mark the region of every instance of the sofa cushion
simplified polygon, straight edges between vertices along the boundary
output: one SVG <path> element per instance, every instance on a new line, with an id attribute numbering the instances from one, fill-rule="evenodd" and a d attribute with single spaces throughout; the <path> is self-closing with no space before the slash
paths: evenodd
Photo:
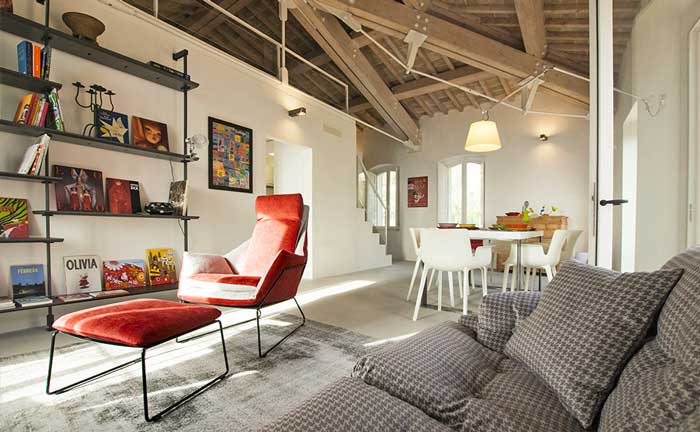
<path id="1" fill-rule="evenodd" d="M 457 323 L 443 323 L 408 339 L 362 358 L 355 367 L 353 375 L 362 378 L 365 382 L 413 405 L 432 417 L 452 427 L 460 427 L 466 415 L 466 403 L 468 398 L 477 392 L 495 377 L 498 364 L 505 356 L 486 348 L 473 339 L 471 331 Z"/>
<path id="2" fill-rule="evenodd" d="M 632 431 L 685 431 L 700 430 L 700 247 L 694 247 L 670 260 L 663 269 L 683 268 L 684 274 L 669 296 L 659 316 L 656 336 L 644 345 L 629 362 L 622 373 L 618 383 L 606 402 L 601 414 L 600 431 L 605 432 Z"/>
<path id="3" fill-rule="evenodd" d="M 328 432 L 351 431 L 376 432 L 394 431 L 399 432 L 430 432 L 451 431 L 450 428 L 429 417 L 418 409 L 380 390 L 366 384 L 362 380 L 355 378 L 342 378 L 306 401 L 300 406 L 262 428 L 260 432 Z"/>
<path id="4" fill-rule="evenodd" d="M 495 351 L 502 352 L 506 344 L 512 335 L 514 329 L 518 323 L 526 318 L 536 307 L 540 298 L 540 292 L 512 292 L 491 294 L 484 297 L 479 308 L 477 327 L 477 340 L 485 346 Z"/>
<path id="5" fill-rule="evenodd" d="M 565 263 L 542 296 L 538 306 L 531 315 L 519 324 L 504 350 L 506 355 L 523 363 L 555 391 L 565 408 L 586 427 L 591 426 L 623 367 L 642 342 L 667 296 L 682 274 L 682 269 L 665 270 L 649 273 L 631 273 L 619 275 L 613 272 L 572 261 Z"/>
<path id="6" fill-rule="evenodd" d="M 497 376 L 473 397 L 468 399 L 465 407 L 466 417 L 462 427 L 462 432 L 521 432 L 525 431 L 542 432 L 584 432 L 583 428 L 577 420 L 566 411 L 557 398 L 556 394 L 550 389 L 536 376 L 525 367 L 509 359 L 501 361 Z"/>

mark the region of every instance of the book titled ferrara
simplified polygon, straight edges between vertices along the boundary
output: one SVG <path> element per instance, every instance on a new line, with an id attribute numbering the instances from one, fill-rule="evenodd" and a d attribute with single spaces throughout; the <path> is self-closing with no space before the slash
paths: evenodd
<path id="1" fill-rule="evenodd" d="M 12 283 L 13 299 L 16 304 L 22 307 L 36 306 L 50 304 L 54 301 L 45 295 L 45 285 L 44 268 L 43 264 L 31 264 L 29 265 L 16 265 L 10 267 L 11 279 Z"/>
<path id="2" fill-rule="evenodd" d="M 116 260 L 104 261 L 103 265 L 104 281 L 104 290 L 112 290 L 139 287 L 143 287 L 146 285 L 145 266 L 145 261 L 142 259 L 135 259 L 131 260 Z"/>
<path id="3" fill-rule="evenodd" d="M 84 255 L 80 256 L 69 256 L 63 257 L 66 287 L 67 294 L 71 294 L 88 293 L 94 291 L 102 291 L 101 281 L 100 260 L 98 256 L 94 255 Z"/>
<path id="4" fill-rule="evenodd" d="M 150 285 L 160 285 L 174 283 L 177 281 L 177 277 L 174 251 L 170 248 L 163 248 L 159 249 L 147 249 L 148 273 Z"/>

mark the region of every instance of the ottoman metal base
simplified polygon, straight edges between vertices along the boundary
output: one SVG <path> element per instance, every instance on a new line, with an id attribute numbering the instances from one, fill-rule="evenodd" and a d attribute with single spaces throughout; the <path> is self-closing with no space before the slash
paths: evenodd
<path id="1" fill-rule="evenodd" d="M 218 324 L 226 370 L 223 374 L 219 375 L 196 390 L 154 415 L 149 417 L 148 390 L 146 368 L 146 354 L 147 350 L 189 333 L 205 327 L 214 323 L 209 323 L 205 325 L 174 336 L 168 339 L 159 342 L 155 344 L 143 347 L 136 347 L 77 335 L 56 330 L 52 335 L 46 387 L 46 393 L 50 395 L 61 394 L 94 380 L 140 362 L 141 364 L 144 411 L 144 415 L 147 422 L 158 421 L 165 415 L 169 413 L 208 389 L 225 378 L 229 372 L 229 367 L 222 324 L 220 320 L 214 321 Z M 56 390 L 50 390 L 51 378 L 56 336 L 60 333 L 63 333 L 78 338 L 106 344 L 141 349 L 141 357 L 137 358 L 97 374 L 68 385 Z"/>

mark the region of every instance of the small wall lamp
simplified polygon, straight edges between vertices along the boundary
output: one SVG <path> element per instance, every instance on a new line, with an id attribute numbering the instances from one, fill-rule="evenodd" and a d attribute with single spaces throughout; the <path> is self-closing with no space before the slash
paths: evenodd
<path id="1" fill-rule="evenodd" d="M 540 134 L 538 138 L 540 142 L 545 142 L 549 140 L 549 138 L 546 134 L 542 133 L 544 134 Z"/>
<path id="2" fill-rule="evenodd" d="M 291 117 L 304 116 L 306 115 L 306 108 L 304 107 L 301 107 L 288 111 L 288 115 Z"/>

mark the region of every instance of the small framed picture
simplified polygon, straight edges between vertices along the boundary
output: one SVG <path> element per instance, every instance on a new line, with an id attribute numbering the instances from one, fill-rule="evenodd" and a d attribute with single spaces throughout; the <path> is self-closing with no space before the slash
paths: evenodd
<path id="1" fill-rule="evenodd" d="M 134 144 L 136 146 L 164 152 L 169 151 L 169 142 L 168 138 L 167 125 L 163 123 L 135 116 L 132 116 L 132 120 Z"/>
<path id="2" fill-rule="evenodd" d="M 428 176 L 423 176 L 421 177 L 414 177 L 408 178 L 408 193 L 407 202 L 409 208 L 424 207 L 428 207 Z"/>
<path id="3" fill-rule="evenodd" d="M 249 128 L 210 117 L 208 117 L 208 126 L 210 147 L 209 154 L 209 189 L 215 189 L 249 193 L 253 193 L 253 131 Z"/>

